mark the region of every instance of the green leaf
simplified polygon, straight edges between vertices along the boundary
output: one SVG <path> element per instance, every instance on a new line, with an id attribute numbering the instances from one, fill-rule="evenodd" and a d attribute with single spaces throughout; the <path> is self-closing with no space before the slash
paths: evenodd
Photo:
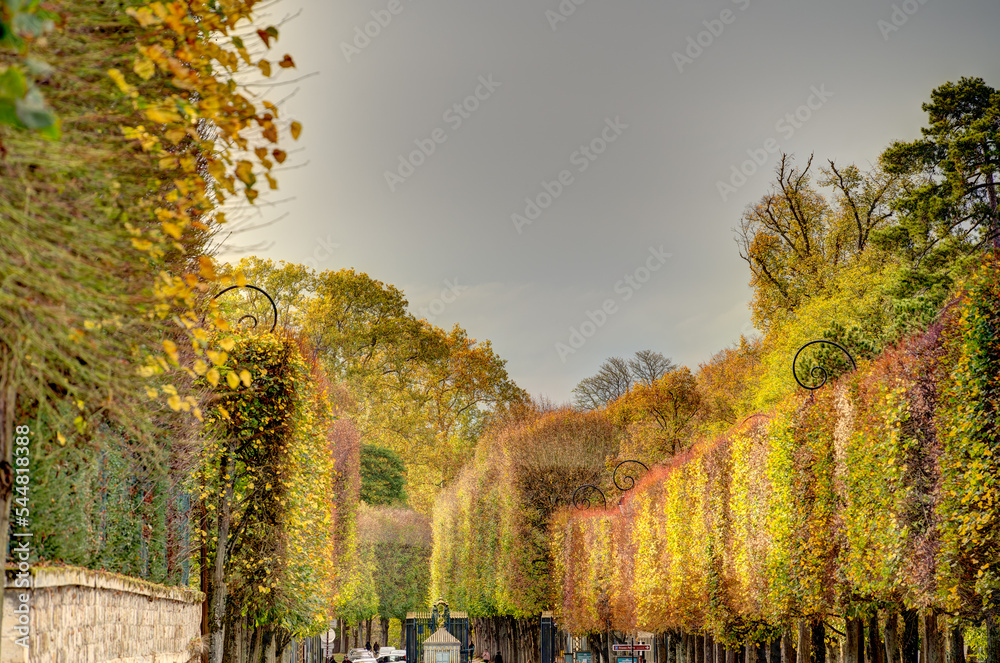
<path id="1" fill-rule="evenodd" d="M 15 105 L 17 116 L 25 126 L 31 129 L 47 129 L 56 123 L 56 116 L 46 104 L 43 95 L 35 88 L 31 88 L 23 99 L 16 100 Z"/>
<path id="2" fill-rule="evenodd" d="M 51 75 L 55 69 L 50 64 L 39 58 L 32 56 L 27 56 L 24 61 L 25 66 L 31 75 L 45 77 Z"/>
<path id="3" fill-rule="evenodd" d="M 18 119 L 13 101 L 0 98 L 0 125 L 6 125 L 19 127 L 23 126 L 19 119 Z"/>
<path id="4" fill-rule="evenodd" d="M 10 66 L 0 74 L 0 99 L 6 99 L 11 100 L 23 98 L 27 92 L 28 84 L 23 72 L 17 66 Z"/>
<path id="5" fill-rule="evenodd" d="M 13 31 L 19 35 L 26 35 L 35 38 L 39 37 L 51 30 L 54 26 L 54 22 L 49 19 L 44 18 L 36 14 L 26 13 L 21 13 L 15 14 L 12 24 Z"/>

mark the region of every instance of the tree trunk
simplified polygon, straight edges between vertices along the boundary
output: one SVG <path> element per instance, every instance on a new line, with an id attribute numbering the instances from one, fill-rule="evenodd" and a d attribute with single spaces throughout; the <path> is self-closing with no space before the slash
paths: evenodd
<path id="1" fill-rule="evenodd" d="M 381 637 L 380 641 L 383 645 L 388 646 L 389 632 L 389 624 L 390 620 L 386 618 L 380 616 L 381 633 Z"/>
<path id="2" fill-rule="evenodd" d="M 705 637 L 702 635 L 697 635 L 693 637 L 695 650 L 694 655 L 694 663 L 705 663 Z"/>
<path id="3" fill-rule="evenodd" d="M 782 651 L 781 646 L 782 642 L 780 637 L 778 638 L 768 641 L 768 652 L 767 663 L 781 663 Z"/>
<path id="4" fill-rule="evenodd" d="M 816 619 L 811 624 L 811 640 L 813 659 L 813 663 L 826 663 L 825 627 L 822 620 Z"/>
<path id="5" fill-rule="evenodd" d="M 782 628 L 781 642 L 781 652 L 780 663 L 796 663 L 796 655 L 795 640 L 790 626 L 786 625 Z"/>
<path id="6" fill-rule="evenodd" d="M 283 630 L 275 639 L 275 660 L 280 662 L 285 649 L 291 640 L 291 635 Z M 341 641 L 344 641 L 343 634 L 343 626 L 341 626 Z M 342 620 L 338 623 L 342 624 Z"/>
<path id="7" fill-rule="evenodd" d="M 985 659 L 984 663 L 1000 663 L 1000 625 L 998 625 L 998 617 L 994 614 L 987 614 L 985 619 L 986 631 L 986 646 Z"/>
<path id="8" fill-rule="evenodd" d="M 797 638 L 797 654 L 796 663 L 811 663 L 811 653 L 812 645 L 808 621 L 803 619 L 798 621 Z"/>
<path id="9" fill-rule="evenodd" d="M 885 663 L 901 663 L 898 633 L 897 630 L 897 615 L 895 611 L 890 611 L 886 616 L 885 634 L 884 638 L 885 648 Z"/>
<path id="10" fill-rule="evenodd" d="M 966 663 L 964 649 L 964 639 L 962 629 L 959 624 L 954 624 L 949 631 L 949 639 L 948 663 Z"/>
<path id="11" fill-rule="evenodd" d="M 248 635 L 245 641 L 246 645 L 245 650 L 242 646 L 240 653 L 233 657 L 229 657 L 229 663 L 234 663 L 246 661 L 248 663 L 260 663 L 262 644 L 262 627 L 252 626 L 246 618 L 243 622 Z"/>
<path id="12" fill-rule="evenodd" d="M 224 483 L 223 493 L 219 496 L 218 517 L 218 532 L 213 572 L 212 604 L 210 608 L 210 620 L 211 634 L 209 658 L 211 663 L 222 663 L 225 637 L 225 607 L 227 591 L 225 580 L 225 566 L 231 516 L 233 489 L 231 475 L 233 471 L 232 462 L 232 449 L 228 444 L 223 454 L 219 476 Z"/>
<path id="13" fill-rule="evenodd" d="M 880 634 L 878 616 L 874 611 L 869 617 L 868 622 L 867 657 L 868 663 L 885 663 L 885 651 Z"/>
<path id="14" fill-rule="evenodd" d="M 918 663 L 919 642 L 918 623 L 918 615 L 916 611 L 911 609 L 907 609 L 903 611 L 903 630 L 901 647 L 902 651 L 902 663 Z"/>
<path id="15" fill-rule="evenodd" d="M 858 618 L 848 618 L 845 620 L 846 644 L 844 655 L 844 663 L 864 663 L 863 658 L 858 658 L 861 656 L 863 635 L 861 631 L 861 620 Z"/>
<path id="16" fill-rule="evenodd" d="M 726 646 L 725 653 L 725 663 L 736 663 L 736 655 L 734 650 Z"/>
<path id="17" fill-rule="evenodd" d="M 669 632 L 665 634 L 665 663 L 679 663 L 677 655 L 677 636 L 674 634 Z"/>
<path id="18" fill-rule="evenodd" d="M 267 657 L 269 652 L 270 652 L 274 637 L 274 634 L 271 628 L 265 626 L 261 638 L 261 647 L 259 663 L 268 663 Z"/>
<path id="19" fill-rule="evenodd" d="M 715 656 L 715 640 L 709 635 L 704 636 L 705 642 L 705 658 L 704 656 L 705 663 L 716 663 Z"/>
<path id="20" fill-rule="evenodd" d="M 943 643 L 942 634 L 938 626 L 938 617 L 934 610 L 929 610 L 924 613 L 924 655 L 922 663 L 943 663 Z"/>

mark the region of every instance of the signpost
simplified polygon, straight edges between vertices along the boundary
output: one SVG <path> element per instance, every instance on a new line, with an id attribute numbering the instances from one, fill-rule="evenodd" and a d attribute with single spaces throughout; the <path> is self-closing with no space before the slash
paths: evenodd
<path id="1" fill-rule="evenodd" d="M 647 644 L 630 644 L 627 643 L 623 644 L 613 644 L 613 651 L 617 652 L 619 651 L 632 652 L 634 651 L 643 652 L 651 650 L 651 645 Z"/>

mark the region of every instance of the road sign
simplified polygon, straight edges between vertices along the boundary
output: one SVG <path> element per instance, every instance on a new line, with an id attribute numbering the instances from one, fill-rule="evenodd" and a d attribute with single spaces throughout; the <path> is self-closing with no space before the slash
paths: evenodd
<path id="1" fill-rule="evenodd" d="M 613 651 L 650 651 L 652 647 L 648 644 L 613 644 Z"/>

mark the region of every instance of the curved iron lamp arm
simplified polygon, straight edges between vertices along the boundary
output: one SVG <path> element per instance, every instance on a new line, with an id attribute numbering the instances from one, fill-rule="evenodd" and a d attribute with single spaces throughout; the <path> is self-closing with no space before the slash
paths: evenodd
<path id="1" fill-rule="evenodd" d="M 271 296 L 264 290 L 256 286 L 247 284 L 243 286 L 237 285 L 230 286 L 222 290 L 212 298 L 214 300 L 233 289 L 240 288 L 248 288 L 259 292 L 265 296 L 271 305 L 273 312 L 273 322 L 269 331 L 273 332 L 276 327 L 278 316 L 277 306 Z M 251 329 L 255 329 L 259 323 L 258 319 L 253 314 L 246 314 L 238 319 L 237 326 L 245 320 L 252 320 L 253 324 Z"/>
<path id="2" fill-rule="evenodd" d="M 606 510 L 607 506 L 607 500 L 602 490 L 594 484 L 585 484 L 577 488 L 573 495 L 573 505 L 580 510 L 584 510 L 592 508 L 591 502 L 589 496 L 578 498 L 579 493 L 585 490 L 589 491 L 588 495 L 596 491 L 600 495 Z"/>
<path id="3" fill-rule="evenodd" d="M 613 474 L 613 480 L 615 487 L 622 491 L 627 492 L 635 487 L 636 477 L 631 474 L 624 474 L 623 472 L 622 484 L 620 484 L 617 475 L 619 470 L 623 465 L 630 464 L 635 464 L 641 466 L 644 470 L 648 471 L 649 469 L 645 464 L 640 461 L 634 460 L 623 460 L 616 467 Z M 627 481 L 627 485 L 622 485 Z"/>
<path id="4" fill-rule="evenodd" d="M 801 381 L 796 370 L 796 364 L 801 353 L 807 348 L 813 345 L 820 344 L 832 345 L 838 348 L 846 355 L 852 366 L 852 370 L 856 370 L 857 367 L 854 359 L 850 352 L 842 345 L 833 341 L 819 339 L 807 343 L 800 348 L 794 356 L 792 366 L 793 376 L 798 384 L 805 389 L 812 391 L 822 388 L 828 380 L 829 374 L 825 368 L 819 365 L 813 366 L 809 371 L 809 375 L 815 380 L 820 381 L 813 386 L 808 386 Z"/>

